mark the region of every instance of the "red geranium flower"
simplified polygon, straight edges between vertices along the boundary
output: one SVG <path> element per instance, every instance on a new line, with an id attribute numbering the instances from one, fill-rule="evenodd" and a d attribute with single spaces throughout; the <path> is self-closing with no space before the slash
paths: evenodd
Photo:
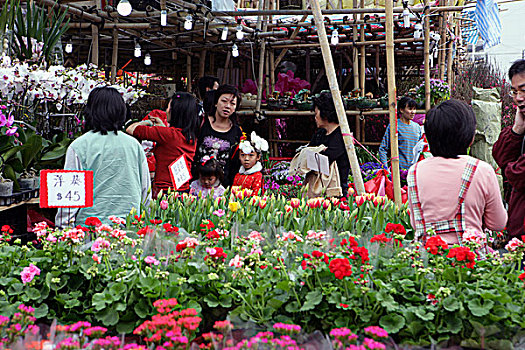
<path id="1" fill-rule="evenodd" d="M 87 226 L 93 226 L 97 227 L 101 225 L 102 224 L 99 218 L 95 217 L 88 217 L 87 219 L 86 217 L 85 224 Z"/>
<path id="2" fill-rule="evenodd" d="M 352 259 L 357 259 L 357 255 L 361 257 L 361 261 L 363 264 L 371 259 L 369 259 L 369 254 L 367 248 L 363 247 L 355 247 L 354 246 L 353 251 L 354 254 L 349 257 Z"/>
<path id="3" fill-rule="evenodd" d="M 375 242 L 386 243 L 390 242 L 393 239 L 386 237 L 387 236 L 383 233 L 381 234 L 375 235 L 371 238 L 370 242 L 373 243 Z"/>
<path id="4" fill-rule="evenodd" d="M 330 261 L 329 267 L 330 271 L 334 274 L 337 279 L 342 279 L 347 276 L 350 276 L 352 273 L 352 271 L 350 263 L 346 258 L 337 258 Z"/>
<path id="5" fill-rule="evenodd" d="M 385 230 L 386 233 L 393 232 L 397 234 L 406 235 L 406 231 L 405 227 L 401 224 L 387 223 Z"/>
<path id="6" fill-rule="evenodd" d="M 469 268 L 473 268 L 475 264 L 476 254 L 469 249 L 471 248 L 465 247 L 455 247 L 450 249 L 447 258 L 454 258 L 459 262 L 466 261 L 466 267 Z"/>
<path id="7" fill-rule="evenodd" d="M 142 228 L 137 231 L 137 235 L 142 236 L 142 237 L 146 235 L 148 233 L 150 233 L 154 231 L 148 227 L 150 226 L 146 226 Z"/>
<path id="8" fill-rule="evenodd" d="M 439 236 L 431 236 L 427 241 L 425 248 L 428 252 L 434 255 L 441 254 L 442 254 L 442 252 L 448 248 L 448 246 L 446 242 Z M 441 248 L 442 250 L 439 249 Z"/>

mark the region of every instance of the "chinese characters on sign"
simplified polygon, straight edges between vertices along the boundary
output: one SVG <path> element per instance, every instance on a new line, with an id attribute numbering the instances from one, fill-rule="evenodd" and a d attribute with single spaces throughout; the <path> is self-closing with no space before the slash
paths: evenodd
<path id="1" fill-rule="evenodd" d="M 184 154 L 171 164 L 169 168 L 172 181 L 176 189 L 178 189 L 192 178 Z"/>
<path id="2" fill-rule="evenodd" d="M 41 184 L 42 182 L 40 207 L 87 207 L 92 206 L 93 200 L 93 173 L 89 171 L 47 170 L 41 171 Z"/>

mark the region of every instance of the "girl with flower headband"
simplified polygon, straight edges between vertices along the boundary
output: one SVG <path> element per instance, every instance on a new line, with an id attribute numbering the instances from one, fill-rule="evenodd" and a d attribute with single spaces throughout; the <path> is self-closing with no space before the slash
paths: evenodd
<path id="1" fill-rule="evenodd" d="M 236 175 L 233 182 L 233 186 L 239 186 L 243 189 L 250 189 L 254 195 L 257 195 L 262 188 L 262 165 L 260 161 L 262 152 L 268 151 L 268 142 L 254 133 L 253 131 L 249 142 L 244 135 L 239 145 L 239 157 L 241 164 L 240 170 Z"/>
<path id="2" fill-rule="evenodd" d="M 194 181 L 190 184 L 190 194 L 207 197 L 213 192 L 214 199 L 223 195 L 226 189 L 221 185 L 224 175 L 220 163 L 212 156 L 204 156 L 198 165 L 197 164 L 198 179 Z"/>

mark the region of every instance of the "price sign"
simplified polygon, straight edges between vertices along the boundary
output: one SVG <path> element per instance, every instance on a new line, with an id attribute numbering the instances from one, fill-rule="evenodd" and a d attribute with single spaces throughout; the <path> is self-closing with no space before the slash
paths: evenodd
<path id="1" fill-rule="evenodd" d="M 191 180 L 191 176 L 190 169 L 186 160 L 185 155 L 183 155 L 170 164 L 169 168 L 172 181 L 174 185 L 175 189 L 179 189 L 184 184 Z"/>
<path id="2" fill-rule="evenodd" d="M 80 208 L 93 206 L 93 171 L 59 170 L 42 170 L 40 173 L 41 188 L 40 192 L 40 207 L 53 207 L 51 208 L 67 207 Z"/>

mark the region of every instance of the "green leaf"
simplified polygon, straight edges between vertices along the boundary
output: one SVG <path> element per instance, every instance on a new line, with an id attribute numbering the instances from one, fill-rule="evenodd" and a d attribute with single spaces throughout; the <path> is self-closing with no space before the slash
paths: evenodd
<path id="1" fill-rule="evenodd" d="M 129 321 L 131 322 L 120 322 L 118 323 L 116 328 L 118 333 L 121 334 L 131 334 L 135 327 L 135 322 L 133 321 Z"/>
<path id="2" fill-rule="evenodd" d="M 47 304 L 41 304 L 39 307 L 35 308 L 35 312 L 34 316 L 38 319 L 43 318 L 48 314 L 48 308 Z"/>
<path id="3" fill-rule="evenodd" d="M 113 300 L 118 300 L 122 298 L 123 296 L 125 299 L 127 289 L 125 284 L 123 283 L 115 283 L 111 285 L 109 289 L 110 294 L 113 296 Z"/>
<path id="4" fill-rule="evenodd" d="M 218 306 L 219 305 L 219 301 L 215 295 L 213 294 L 207 294 L 204 298 L 204 300 L 208 306 L 213 308 Z"/>
<path id="5" fill-rule="evenodd" d="M 416 338 L 417 334 L 418 334 L 425 328 L 422 322 L 418 321 L 412 321 L 414 322 L 409 323 L 406 329 L 412 336 L 414 338 Z"/>
<path id="6" fill-rule="evenodd" d="M 434 319 L 435 315 L 433 312 L 426 312 L 426 310 L 420 307 L 415 310 L 415 315 L 417 316 L 424 321 L 430 321 Z"/>
<path id="7" fill-rule="evenodd" d="M 285 310 L 290 313 L 294 313 L 299 311 L 300 305 L 297 301 L 292 301 L 294 302 L 289 303 L 285 306 Z"/>
<path id="8" fill-rule="evenodd" d="M 35 288 L 31 287 L 26 290 L 26 294 L 31 300 L 35 300 L 39 298 L 40 298 L 41 294 L 39 290 Z"/>
<path id="9" fill-rule="evenodd" d="M 113 326 L 117 324 L 119 320 L 119 317 L 118 312 L 109 307 L 102 311 L 95 314 L 95 318 L 103 323 L 104 326 Z"/>
<path id="10" fill-rule="evenodd" d="M 451 312 L 459 309 L 460 307 L 460 303 L 455 297 L 451 296 L 448 297 L 444 299 L 442 304 L 445 310 L 450 311 L 452 311 Z"/>
<path id="11" fill-rule="evenodd" d="M 134 305 L 134 310 L 139 317 L 142 318 L 146 318 L 150 313 L 150 307 L 147 302 L 146 299 L 140 299 L 140 301 Z"/>
<path id="12" fill-rule="evenodd" d="M 220 295 L 219 300 L 220 305 L 224 307 L 231 307 L 232 303 L 232 297 L 229 295 Z"/>
<path id="13" fill-rule="evenodd" d="M 95 293 L 92 298 L 92 306 L 94 306 L 97 311 L 99 311 L 105 308 L 107 303 L 107 301 L 104 293 Z"/>
<path id="14" fill-rule="evenodd" d="M 185 304 L 187 305 L 187 308 L 190 308 L 194 309 L 199 313 L 203 312 L 202 311 L 202 308 L 200 304 L 196 301 L 194 300 L 192 300 L 188 302 L 190 303 Z"/>
<path id="15" fill-rule="evenodd" d="M 397 333 L 404 327 L 405 323 L 405 318 L 402 316 L 398 314 L 393 313 L 381 317 L 379 321 L 379 325 L 389 333 L 393 334 Z"/>
<path id="16" fill-rule="evenodd" d="M 488 349 L 507 350 L 514 350 L 514 348 L 513 344 L 510 340 L 504 339 L 499 339 L 497 340 L 491 340 L 487 342 L 487 347 Z"/>
<path id="17" fill-rule="evenodd" d="M 306 300 L 302 307 L 301 307 L 300 311 L 306 311 L 314 309 L 316 305 L 317 305 L 322 301 L 323 297 L 321 291 L 316 290 L 309 292 L 306 296 Z"/>
<path id="18" fill-rule="evenodd" d="M 19 282 L 11 284 L 8 289 L 8 294 L 11 295 L 18 295 L 22 293 L 24 288 L 24 286 L 22 283 Z"/>
<path id="19" fill-rule="evenodd" d="M 483 304 L 480 299 L 476 298 L 468 301 L 468 307 L 474 316 L 481 317 L 486 315 L 488 315 L 494 304 L 495 303 L 491 300 L 485 300 Z"/>
<path id="20" fill-rule="evenodd" d="M 445 323 L 447 331 L 453 334 L 457 334 L 461 331 L 463 327 L 462 323 L 462 319 L 455 313 L 451 314 L 447 314 L 444 318 Z"/>

